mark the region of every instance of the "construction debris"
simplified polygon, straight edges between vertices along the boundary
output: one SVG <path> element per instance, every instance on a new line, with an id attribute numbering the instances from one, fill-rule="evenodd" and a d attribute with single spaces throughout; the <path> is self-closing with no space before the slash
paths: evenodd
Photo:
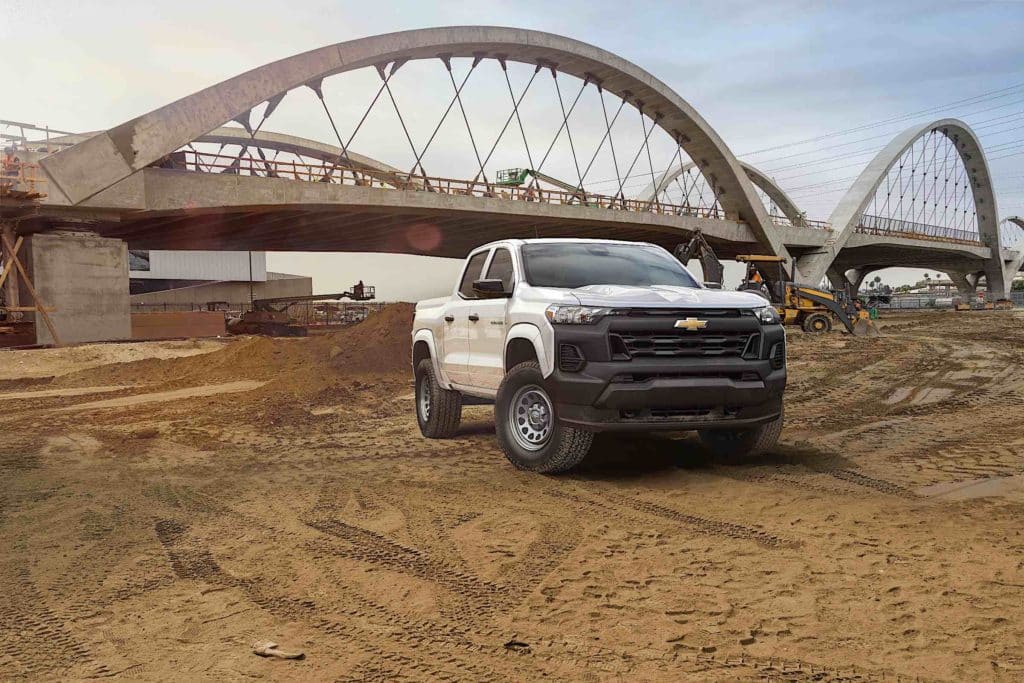
<path id="1" fill-rule="evenodd" d="M 282 659 L 300 660 L 305 658 L 304 652 L 300 651 L 289 651 L 279 650 L 277 643 L 269 641 L 258 641 L 253 643 L 252 648 L 253 653 L 262 657 L 274 657 Z"/>

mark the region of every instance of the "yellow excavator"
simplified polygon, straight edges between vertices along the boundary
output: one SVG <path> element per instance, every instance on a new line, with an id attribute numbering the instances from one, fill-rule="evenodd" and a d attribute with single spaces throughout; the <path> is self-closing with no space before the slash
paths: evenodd
<path id="1" fill-rule="evenodd" d="M 758 293 L 774 305 L 785 325 L 799 325 L 805 332 L 816 334 L 829 332 L 836 320 L 855 336 L 879 336 L 879 332 L 869 313 L 850 292 L 836 291 L 791 282 L 785 267 L 786 261 L 783 257 L 764 255 L 738 255 L 735 260 L 747 264 L 747 271 L 739 289 Z M 721 286 L 724 268 L 713 250 L 698 230 L 688 243 L 679 245 L 673 253 L 684 265 L 694 258 L 700 261 L 708 284 Z"/>

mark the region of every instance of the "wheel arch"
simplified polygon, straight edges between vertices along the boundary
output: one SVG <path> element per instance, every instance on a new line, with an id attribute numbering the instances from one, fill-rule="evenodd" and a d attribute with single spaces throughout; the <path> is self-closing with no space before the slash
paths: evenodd
<path id="1" fill-rule="evenodd" d="M 540 366 L 543 375 L 547 378 L 553 371 L 553 359 L 546 353 L 540 331 L 535 325 L 527 323 L 519 323 L 511 327 L 506 338 L 503 356 L 504 362 L 504 368 L 506 372 L 519 363 L 532 360 L 536 360 Z"/>
<path id="2" fill-rule="evenodd" d="M 414 372 L 419 363 L 424 359 L 430 359 L 438 382 L 444 389 L 451 389 L 451 384 L 443 370 L 439 361 L 433 333 L 427 329 L 421 329 L 414 332 L 411 359 Z"/>

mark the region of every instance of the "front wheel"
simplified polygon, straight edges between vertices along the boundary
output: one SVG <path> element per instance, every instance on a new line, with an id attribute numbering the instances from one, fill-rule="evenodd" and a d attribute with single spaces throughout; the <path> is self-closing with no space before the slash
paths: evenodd
<path id="1" fill-rule="evenodd" d="M 758 456 L 773 448 L 776 444 L 781 434 L 783 423 L 783 412 L 775 419 L 752 428 L 740 429 L 717 429 L 699 430 L 699 436 L 702 442 L 718 456 L 728 461 L 737 461 Z"/>
<path id="2" fill-rule="evenodd" d="M 830 332 L 832 328 L 832 321 L 829 315 L 822 313 L 813 313 L 805 318 L 802 323 L 802 327 L 805 332 L 813 334 L 820 334 Z"/>
<path id="3" fill-rule="evenodd" d="M 460 392 L 443 389 L 437 381 L 432 360 L 428 358 L 420 361 L 416 368 L 415 377 L 415 394 L 417 421 L 422 434 L 428 438 L 449 438 L 455 434 L 461 421 L 462 399 Z"/>
<path id="4" fill-rule="evenodd" d="M 567 471 L 580 463 L 588 452 L 593 440 L 593 433 L 565 425 L 559 421 L 556 408 L 545 387 L 545 382 L 538 363 L 524 362 L 513 367 L 505 376 L 498 389 L 495 405 L 495 422 L 499 445 L 510 462 L 519 469 L 542 473 L 555 473 Z"/>

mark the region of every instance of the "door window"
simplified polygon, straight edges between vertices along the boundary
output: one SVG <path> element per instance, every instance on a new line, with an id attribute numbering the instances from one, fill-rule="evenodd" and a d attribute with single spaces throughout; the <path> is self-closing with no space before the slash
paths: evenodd
<path id="1" fill-rule="evenodd" d="M 466 268 L 459 288 L 459 292 L 462 297 L 471 299 L 477 297 L 473 289 L 473 282 L 480 279 L 483 267 L 489 252 L 484 250 L 474 255 L 470 258 Z"/>
<path id="2" fill-rule="evenodd" d="M 500 279 L 506 292 L 511 291 L 514 283 L 514 272 L 511 252 L 507 249 L 498 247 L 495 251 L 487 272 L 486 279 Z"/>

